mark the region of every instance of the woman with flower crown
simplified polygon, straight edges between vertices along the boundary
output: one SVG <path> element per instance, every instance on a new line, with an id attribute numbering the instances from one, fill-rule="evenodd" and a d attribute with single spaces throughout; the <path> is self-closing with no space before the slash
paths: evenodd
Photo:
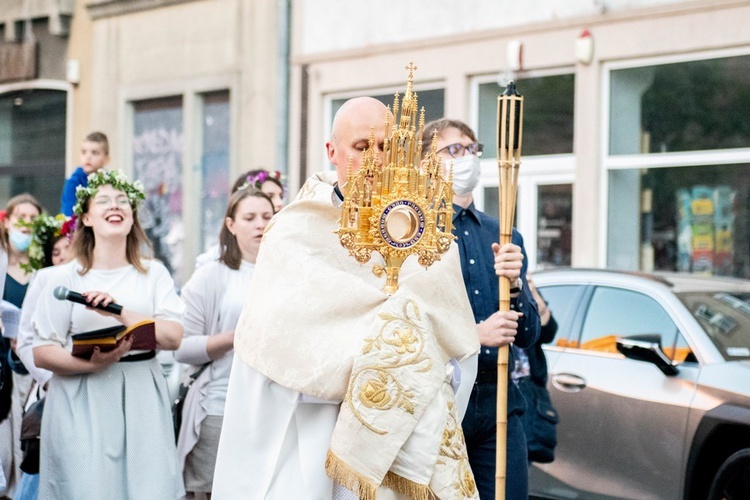
<path id="1" fill-rule="evenodd" d="M 174 499 L 184 494 L 177 464 L 167 386 L 154 351 L 131 351 L 133 340 L 126 336 L 108 353 L 95 348 L 89 360 L 71 355 L 73 334 L 120 325 L 130 326 L 148 319 L 154 319 L 157 349 L 177 349 L 182 339 L 182 318 L 184 307 L 176 294 L 173 281 L 163 264 L 141 255 L 148 242 L 136 215 L 139 204 L 145 197 L 140 182 L 129 183 L 122 172 L 101 170 L 90 175 L 87 187 L 78 187 L 75 211 L 79 219 L 73 242 L 75 260 L 52 269 L 32 318 L 34 330 L 33 352 L 36 365 L 54 373 L 49 383 L 42 423 L 39 497 L 74 499 Z M 90 307 L 55 299 L 55 288 L 62 287 L 82 293 Z M 119 316 L 95 307 L 115 303 L 123 306 Z"/>
<path id="2" fill-rule="evenodd" d="M 243 174 L 236 180 L 232 190 L 233 193 L 238 190 L 250 187 L 260 190 L 272 201 L 274 207 L 274 211 L 278 212 L 285 206 L 284 197 L 286 191 L 282 179 L 282 174 L 278 171 L 271 171 L 264 169 L 251 170 Z"/>
<path id="3" fill-rule="evenodd" d="M 32 345 L 34 333 L 31 323 L 31 317 L 39 297 L 46 285 L 49 271 L 48 267 L 68 263 L 73 257 L 69 247 L 75 225 L 75 218 L 69 218 L 60 213 L 54 217 L 43 213 L 31 223 L 31 242 L 29 248 L 29 261 L 25 269 L 32 274 L 22 308 L 15 348 L 17 354 L 33 381 L 25 407 L 25 413 L 35 413 L 29 406 L 43 399 L 46 392 L 46 385 L 52 375 L 50 371 L 36 367 L 33 358 Z M 21 465 L 22 474 L 14 495 L 14 500 L 37 500 L 39 479 L 38 470 L 38 459 L 39 447 L 37 438 L 22 442 L 23 458 Z M 23 425 L 24 431 L 21 436 L 22 441 L 27 430 L 27 425 Z M 36 405 L 43 405 L 42 401 Z"/>
<path id="4" fill-rule="evenodd" d="M 187 493 L 206 493 L 210 498 L 219 439 L 222 425 L 227 388 L 233 357 L 234 329 L 245 301 L 246 291 L 249 288 L 263 232 L 274 214 L 274 206 L 270 198 L 254 187 L 247 186 L 233 193 L 229 200 L 219 237 L 220 255 L 218 261 L 209 262 L 197 269 L 182 290 L 181 296 L 186 306 L 184 323 L 185 335 L 181 347 L 174 353 L 177 361 L 189 364 L 202 371 L 188 392 L 183 411 L 183 421 L 178 438 L 178 451 Z"/>
<path id="5" fill-rule="evenodd" d="M 30 276 L 24 269 L 29 260 L 29 246 L 31 238 L 31 229 L 26 226 L 42 213 L 42 208 L 38 201 L 30 194 L 24 193 L 10 198 L 0 219 L 0 298 L 18 308 L 22 305 L 27 289 Z M 4 381 L 0 390 L 0 459 L 6 475 L 8 489 L 13 488 L 19 479 L 20 473 L 19 465 L 22 455 L 19 443 L 22 408 L 31 381 L 22 365 L 11 350 L 15 340 L 4 336 L 0 338 L 0 381 Z M 11 329 L 6 327 L 3 331 L 3 335 L 11 334 Z M 0 496 L 6 491 L 0 488 Z"/>

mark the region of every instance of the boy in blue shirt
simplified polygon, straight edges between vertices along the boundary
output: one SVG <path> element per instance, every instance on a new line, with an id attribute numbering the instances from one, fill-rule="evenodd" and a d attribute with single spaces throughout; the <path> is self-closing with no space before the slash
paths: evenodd
<path id="1" fill-rule="evenodd" d="M 109 153 L 108 140 L 106 135 L 100 132 L 92 132 L 86 136 L 81 146 L 80 161 L 80 165 L 65 182 L 61 198 L 61 208 L 60 212 L 67 216 L 73 216 L 73 208 L 76 202 L 76 188 L 80 185 L 86 187 L 88 182 L 88 175 L 99 170 L 107 165 L 109 161 Z"/>

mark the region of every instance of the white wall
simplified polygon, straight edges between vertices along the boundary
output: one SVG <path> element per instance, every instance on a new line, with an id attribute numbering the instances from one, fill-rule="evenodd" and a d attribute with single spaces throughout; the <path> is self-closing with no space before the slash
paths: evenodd
<path id="1" fill-rule="evenodd" d="M 298 54 L 310 54 L 342 51 L 364 47 L 456 35 L 566 19 L 664 4 L 686 3 L 686 0 L 407 0 L 385 0 L 363 1 L 341 0 L 294 1 L 294 9 L 303 11 L 301 29 L 294 34 L 301 34 L 296 47 Z"/>

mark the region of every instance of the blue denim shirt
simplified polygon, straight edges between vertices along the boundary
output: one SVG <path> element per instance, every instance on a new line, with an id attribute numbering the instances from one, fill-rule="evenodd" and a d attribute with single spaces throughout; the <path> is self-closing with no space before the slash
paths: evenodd
<path id="1" fill-rule="evenodd" d="M 453 233 L 457 238 L 464 283 L 476 322 L 480 323 L 499 310 L 499 283 L 494 268 L 494 254 L 490 245 L 499 242 L 499 220 L 476 209 L 473 203 L 466 209 L 454 204 Z M 524 259 L 521 275 L 523 283 L 522 291 L 517 298 L 511 300 L 511 308 L 525 314 L 520 319 L 515 345 L 525 348 L 534 344 L 540 335 L 540 322 L 536 304 L 531 296 L 526 282 L 527 260 L 522 237 L 519 232 L 513 229 L 512 242 L 522 248 Z M 479 357 L 477 382 L 487 381 L 494 376 L 496 381 L 498 348 L 482 346 Z M 525 409 L 523 396 L 513 382 L 508 385 L 508 414 Z M 513 349 L 510 349 L 508 362 L 509 379 L 514 367 Z"/>

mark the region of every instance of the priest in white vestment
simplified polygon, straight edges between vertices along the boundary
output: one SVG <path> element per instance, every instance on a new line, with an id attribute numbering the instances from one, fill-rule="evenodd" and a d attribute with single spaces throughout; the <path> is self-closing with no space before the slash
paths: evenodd
<path id="1" fill-rule="evenodd" d="M 374 254 L 371 263 L 361 266 L 342 247 L 336 234 L 342 197 L 338 184 L 343 185 L 348 161 L 355 171 L 374 126 L 376 145 L 382 148 L 386 107 L 371 97 L 348 100 L 334 118 L 332 137 L 326 145 L 329 159 L 338 171 L 315 175 L 304 185 L 295 201 L 276 215 L 265 232 L 247 302 L 235 331 L 235 357 L 229 384 L 213 489 L 213 499 L 306 500 L 416 498 L 478 498 L 467 457 L 460 424 L 474 380 L 478 342 L 472 312 L 465 294 L 457 249 L 455 245 L 427 270 L 417 264 L 416 258 L 407 259 L 401 270 L 398 291 L 389 297 L 382 291 L 384 280 L 373 275 L 372 266 L 380 256 Z"/>

